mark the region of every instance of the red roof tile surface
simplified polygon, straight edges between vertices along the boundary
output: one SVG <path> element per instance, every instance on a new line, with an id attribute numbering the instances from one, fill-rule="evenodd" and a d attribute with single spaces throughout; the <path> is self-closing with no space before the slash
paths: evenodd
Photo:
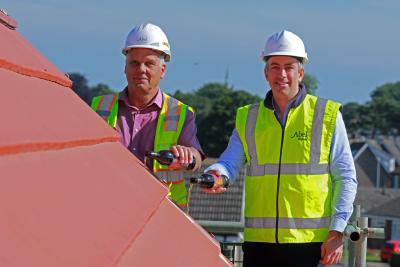
<path id="1" fill-rule="evenodd" d="M 69 88 L 71 81 L 27 42 L 10 24 L 17 25 L 15 21 L 0 12 L 0 105 L 3 126 L 0 135 L 0 266 L 186 266 L 232 266 L 221 253 L 217 242 L 167 198 L 167 189 L 152 176 L 135 157 L 120 144 L 117 134 L 99 117 Z"/>

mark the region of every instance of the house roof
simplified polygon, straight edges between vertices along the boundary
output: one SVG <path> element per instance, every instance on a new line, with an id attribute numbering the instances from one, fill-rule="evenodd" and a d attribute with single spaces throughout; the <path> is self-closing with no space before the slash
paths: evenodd
<path id="1" fill-rule="evenodd" d="M 212 194 L 204 193 L 198 186 L 194 185 L 192 189 L 189 203 L 190 215 L 195 219 L 199 221 L 208 221 L 241 222 L 243 217 L 243 198 L 244 194 L 243 190 L 244 186 L 244 169 L 243 167 L 236 180 L 230 184 L 227 191 L 222 194 Z M 202 169 L 208 167 L 207 162 L 205 163 Z"/>
<path id="2" fill-rule="evenodd" d="M 356 142 L 352 142 L 351 144 L 351 148 L 354 159 L 354 161 L 358 161 L 357 160 L 365 150 L 369 150 L 373 153 L 375 157 L 379 162 L 379 163 L 384 169 L 387 173 L 392 173 L 390 172 L 394 171 L 395 165 L 395 160 L 394 156 L 388 153 L 383 150 L 381 145 L 375 140 L 365 140 L 367 141 Z"/>
<path id="3" fill-rule="evenodd" d="M 381 205 L 375 207 L 367 211 L 366 214 L 370 216 L 388 217 L 392 218 L 396 218 L 400 219 L 400 204 L 399 206 L 400 200 L 400 196 L 397 197 L 392 199 L 388 201 Z"/>
<path id="4" fill-rule="evenodd" d="M 356 198 L 353 204 L 361 205 L 361 212 L 364 214 L 368 214 L 372 211 L 384 206 L 388 203 L 400 197 L 400 189 L 396 189 L 380 188 L 382 189 L 372 188 L 358 187 L 357 192 Z M 398 218 L 400 215 L 400 213 L 398 213 Z"/>
<path id="5" fill-rule="evenodd" d="M 2 87 L 0 91 L 0 107 L 3 125 L 0 136 L 0 266 L 7 266 L 212 266 L 232 266 L 220 252 L 219 245 L 197 224 L 170 201 L 167 196 L 168 190 L 128 151 L 118 142 L 119 136 L 70 89 L 71 81 L 35 49 L 15 30 L 17 23 L 0 11 L 0 80 Z"/>
<path id="6" fill-rule="evenodd" d="M 372 176 L 368 171 L 364 170 L 357 160 L 355 163 L 358 186 L 359 187 L 363 187 L 372 188 L 376 186 L 375 182 L 374 184 L 373 181 L 373 180 L 368 177 Z"/>
<path id="7" fill-rule="evenodd" d="M 365 142 L 360 142 L 356 141 L 358 142 L 352 142 L 351 145 L 351 149 L 353 157 L 355 157 L 363 146 L 365 145 Z"/>
<path id="8" fill-rule="evenodd" d="M 390 136 L 388 137 L 384 137 L 382 141 L 382 144 L 385 150 L 389 153 L 395 158 L 397 165 L 400 165 L 400 138 L 399 136 L 393 137 L 395 136 Z"/>

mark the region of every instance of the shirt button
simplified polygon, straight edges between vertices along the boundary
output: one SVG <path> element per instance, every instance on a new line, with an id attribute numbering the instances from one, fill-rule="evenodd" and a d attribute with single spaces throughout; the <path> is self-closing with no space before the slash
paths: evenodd
<path id="1" fill-rule="evenodd" d="M 138 132 L 138 129 L 134 129 L 135 132 Z"/>
<path id="2" fill-rule="evenodd" d="M 136 148 L 133 148 L 133 151 L 136 151 Z"/>

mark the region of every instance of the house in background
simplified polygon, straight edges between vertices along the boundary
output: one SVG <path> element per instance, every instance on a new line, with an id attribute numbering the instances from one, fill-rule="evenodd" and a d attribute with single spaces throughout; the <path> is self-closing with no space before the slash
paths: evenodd
<path id="1" fill-rule="evenodd" d="M 356 169 L 359 187 L 392 188 L 399 188 L 398 176 L 394 175 L 394 172 L 397 165 L 395 156 L 388 151 L 398 153 L 400 158 L 400 151 L 395 143 L 390 144 L 391 142 L 389 138 L 385 137 L 378 141 L 370 139 L 371 140 L 351 141 L 351 147 Z"/>
<path id="2" fill-rule="evenodd" d="M 398 166 L 400 166 L 400 136 L 389 136 L 385 137 L 382 137 L 378 139 L 379 144 L 380 143 L 384 150 L 390 154 L 395 157 L 397 167 Z"/>
<path id="3" fill-rule="evenodd" d="M 368 217 L 370 222 L 370 227 L 385 227 L 385 240 L 400 240 L 400 194 L 397 194 L 398 196 L 383 204 L 375 207 L 365 212 L 362 216 Z M 383 245 L 383 241 L 373 240 L 373 238 L 369 244 L 380 244 L 380 246 L 374 246 L 379 247 Z"/>
<path id="4" fill-rule="evenodd" d="M 244 225 L 244 168 L 242 168 L 238 176 L 229 186 L 227 192 L 220 194 L 212 194 L 204 193 L 198 186 L 194 185 L 191 190 L 189 202 L 189 215 L 191 216 L 202 226 L 209 232 L 213 234 L 218 241 L 223 242 L 241 242 Z M 203 164 L 202 170 L 197 175 L 203 172 L 203 170 L 215 162 L 217 159 L 207 159 Z"/>
<path id="5" fill-rule="evenodd" d="M 241 245 L 243 241 L 244 219 L 244 184 L 245 168 L 242 168 L 238 176 L 229 186 L 227 192 L 220 194 L 212 194 L 204 193 L 199 186 L 195 185 L 190 190 L 188 205 L 188 213 L 208 232 L 213 235 L 216 240 L 220 242 L 221 252 L 237 266 L 242 266 L 243 255 Z M 203 163 L 202 169 L 194 175 L 199 175 L 210 165 L 214 163 L 217 159 L 206 159 Z"/>
<path id="6" fill-rule="evenodd" d="M 385 227 L 385 240 L 396 239 L 400 239 L 400 208 L 397 207 L 400 200 L 399 178 L 400 172 L 400 137 L 388 136 L 380 136 L 374 139 L 351 141 L 351 146 L 357 174 L 358 183 L 358 188 L 355 203 L 361 206 L 361 215 L 369 218 L 369 227 L 380 228 Z M 379 248 L 383 245 L 384 240 L 374 239 L 368 239 L 368 246 L 371 248 Z"/>

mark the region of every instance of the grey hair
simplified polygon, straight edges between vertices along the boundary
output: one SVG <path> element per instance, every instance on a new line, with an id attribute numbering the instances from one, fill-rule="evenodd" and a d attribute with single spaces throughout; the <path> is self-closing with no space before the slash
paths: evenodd
<path id="1" fill-rule="evenodd" d="M 160 58 L 160 66 L 164 65 L 165 63 L 166 65 L 165 59 L 165 55 L 163 54 L 161 54 L 159 58 Z"/>
<path id="2" fill-rule="evenodd" d="M 300 69 L 303 68 L 304 68 L 303 63 L 299 61 L 298 64 L 298 65 Z M 268 66 L 268 60 L 266 60 L 265 63 L 265 68 L 269 67 Z"/>
<path id="3" fill-rule="evenodd" d="M 160 62 L 160 66 L 164 65 L 165 63 L 166 65 L 165 56 L 166 58 L 166 54 L 160 51 L 155 50 L 155 51 L 160 52 L 160 57 L 159 55 Z M 133 49 L 129 49 L 129 51 L 128 49 L 125 55 L 127 60 L 128 53 L 129 54 Z"/>

